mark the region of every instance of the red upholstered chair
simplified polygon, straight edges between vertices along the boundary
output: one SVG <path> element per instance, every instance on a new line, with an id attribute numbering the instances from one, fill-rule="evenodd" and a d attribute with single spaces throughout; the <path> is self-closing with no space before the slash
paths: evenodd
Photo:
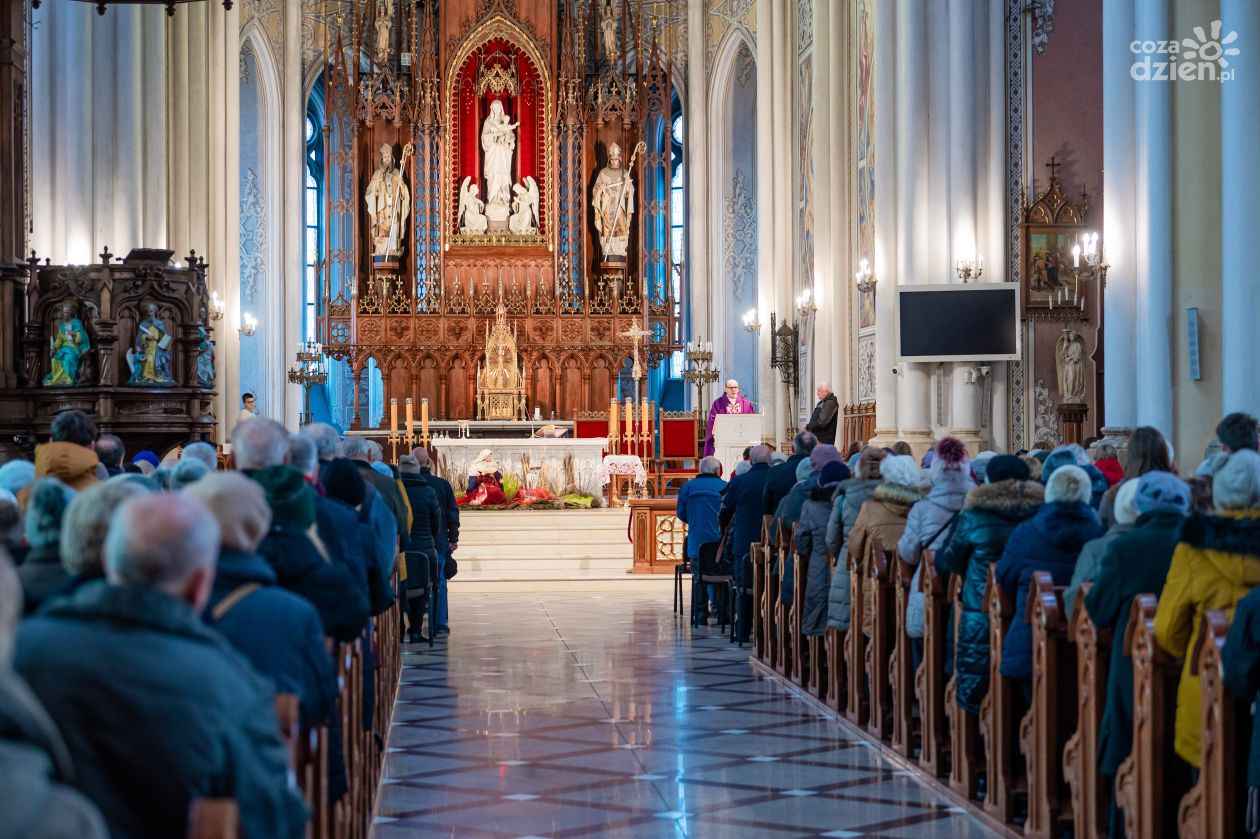
<path id="1" fill-rule="evenodd" d="M 694 411 L 661 411 L 659 421 L 660 454 L 656 471 L 658 494 L 664 494 L 665 487 L 676 482 L 680 484 L 697 476 L 700 458 L 699 435 L 699 412 Z"/>
<path id="2" fill-rule="evenodd" d="M 577 412 L 574 419 L 574 438 L 607 438 L 608 432 L 609 415 L 607 411 L 601 412 Z M 607 443 L 603 454 L 608 455 Z"/>

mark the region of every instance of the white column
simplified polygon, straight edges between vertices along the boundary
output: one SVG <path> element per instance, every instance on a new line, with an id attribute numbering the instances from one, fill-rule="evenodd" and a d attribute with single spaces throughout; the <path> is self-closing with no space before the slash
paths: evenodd
<path id="1" fill-rule="evenodd" d="M 896 5 L 892 2 L 873 3 L 874 77 L 874 114 L 873 139 L 876 164 L 875 221 L 874 254 L 860 254 L 871 261 L 873 274 L 877 284 L 876 299 L 875 367 L 876 417 L 875 441 L 882 445 L 891 444 L 897 437 L 899 377 L 893 373 L 896 362 L 895 329 L 895 295 L 899 274 L 897 221 L 899 217 L 896 184 L 896 161 L 898 117 L 896 72 Z"/>
<path id="2" fill-rule="evenodd" d="M 898 0 L 896 29 L 897 133 L 896 158 L 897 223 L 896 276 L 898 284 L 911 284 L 925 281 L 932 262 L 919 237 L 927 234 L 926 211 L 928 203 L 928 183 L 924 167 L 928 163 L 929 141 L 927 58 L 924 47 L 927 42 L 926 15 L 921 5 L 913 0 Z M 917 448 L 925 448 L 931 437 L 929 376 L 926 364 L 904 364 L 899 375 L 897 405 L 898 434 Z M 894 322 L 880 323 L 880 330 L 895 330 Z"/>
<path id="3" fill-rule="evenodd" d="M 975 50 L 983 46 L 983 40 L 976 37 L 973 14 L 974 0 L 949 0 L 947 21 L 949 50 L 948 59 L 948 108 L 933 114 L 934 123 L 948 122 L 948 164 L 949 182 L 947 191 L 949 210 L 947 218 L 950 237 L 947 250 L 937 254 L 932 267 L 934 272 L 944 270 L 946 278 L 953 279 L 953 273 L 950 269 L 957 258 L 974 258 L 977 250 L 977 126 L 982 124 L 987 116 L 987 102 L 981 101 L 982 109 L 977 109 L 977 75 L 975 71 Z"/>
<path id="4" fill-rule="evenodd" d="M 294 348 L 302 337 L 303 232 L 302 227 L 302 212 L 305 157 L 304 125 L 306 102 L 303 94 L 301 48 L 301 4 L 286 3 L 284 16 L 283 101 L 281 117 L 282 159 L 274 164 L 284 166 L 284 259 L 281 286 L 283 290 L 282 330 L 271 330 L 281 334 L 279 351 L 269 352 L 273 368 L 267 382 L 269 392 L 284 395 L 283 423 L 295 429 L 302 406 L 302 391 L 299 386 L 288 383 L 285 374 Z"/>
<path id="5" fill-rule="evenodd" d="M 704 155 L 693 155 L 685 173 L 687 193 L 689 197 L 687 213 L 688 237 L 686 281 L 689 292 L 691 335 L 698 339 L 720 341 L 722 330 L 716 329 L 711 301 L 717 291 L 710 279 L 708 214 L 712 203 L 718 200 L 719 190 L 710 188 Z M 685 114 L 688 149 L 700 150 L 709 149 L 707 106 L 708 87 L 704 57 L 706 53 L 704 0 L 688 0 L 688 55 L 692 57 L 687 66 L 687 104 Z M 697 391 L 689 386 L 684 388 L 686 405 L 691 405 Z"/>
<path id="6" fill-rule="evenodd" d="M 1221 18 L 1224 32 L 1238 31 L 1239 55 L 1228 58 L 1235 77 L 1220 85 L 1222 102 L 1222 307 L 1223 412 L 1243 411 L 1260 416 L 1260 378 L 1255 371 L 1255 361 L 1260 355 L 1260 286 L 1255 271 L 1254 254 L 1260 231 L 1256 212 L 1254 186 L 1260 179 L 1260 163 L 1255 150 L 1255 140 L 1260 134 L 1260 32 L 1260 12 L 1254 0 L 1221 0 Z"/>
<path id="7" fill-rule="evenodd" d="M 758 372 L 759 386 L 755 396 L 764 414 L 762 436 L 777 439 L 775 412 L 777 380 L 766 367 L 770 356 L 769 314 L 776 306 L 776 252 L 780 246 L 776 242 L 775 219 L 777 215 L 773 160 L 787 151 L 776 145 L 775 118 L 774 62 L 772 10 L 770 2 L 763 2 L 756 5 L 757 44 L 756 57 L 757 110 L 756 116 L 758 157 L 757 164 L 758 265 L 757 308 L 763 327 L 757 338 L 761 368 Z"/>
<path id="8" fill-rule="evenodd" d="M 835 158 L 833 147 L 844 142 L 833 138 L 843 136 L 843 123 L 833 118 L 832 63 L 840 59 L 831 42 L 831 20 L 842 12 L 825 2 L 814 2 L 813 7 L 813 84 L 810 101 L 801 105 L 813 108 L 813 158 L 815 185 L 813 204 L 815 231 L 814 269 L 812 277 L 807 279 L 812 285 L 818 307 L 814 320 L 812 382 L 802 377 L 801 386 L 803 393 L 811 393 L 818 382 L 829 381 L 842 404 L 848 399 L 847 379 L 839 362 L 839 347 L 848 345 L 848 329 L 844 293 L 847 287 L 843 280 L 850 272 L 842 268 L 847 239 L 839 223 L 846 193 L 837 187 L 834 171 L 847 163 L 845 158 Z"/>
<path id="9" fill-rule="evenodd" d="M 982 142 L 985 148 L 982 171 L 984 186 L 978 198 L 984 218 L 978 228 L 979 252 L 986 260 L 984 279 L 993 282 L 1007 282 L 1007 188 L 1006 127 L 1007 97 L 1005 67 L 1005 17 L 1003 0 L 989 0 L 988 13 L 984 20 L 987 37 L 982 48 L 987 76 L 985 85 L 988 119 Z M 1010 451 L 1010 422 L 1007 361 L 990 364 L 989 374 L 991 394 L 990 433 L 991 448 L 998 452 Z"/>
<path id="10" fill-rule="evenodd" d="M 220 131 L 208 132 L 207 201 L 204 208 L 207 219 L 205 233 L 210 286 L 228 303 L 228 313 L 215 329 L 217 373 L 215 413 L 219 420 L 218 433 L 220 443 L 228 439 L 239 402 L 240 337 L 236 327 L 239 322 L 239 196 L 240 163 L 239 90 L 239 8 L 224 12 L 220 6 L 208 6 L 207 105 L 206 114 L 210 124 L 223 127 Z"/>
<path id="11" fill-rule="evenodd" d="M 1136 84 L 1137 164 L 1137 235 L 1136 338 L 1134 346 L 1142 363 L 1137 365 L 1137 419 L 1141 424 L 1154 426 L 1171 439 L 1174 433 L 1172 403 L 1172 262 L 1172 169 L 1171 90 L 1169 84 L 1144 82 Z M 1138 0 L 1136 19 L 1136 38 L 1140 40 L 1167 41 L 1172 35 L 1168 0 Z"/>
<path id="12" fill-rule="evenodd" d="M 1109 268 L 1104 296 L 1105 326 L 1104 424 L 1106 433 L 1117 432 L 1123 434 L 1137 425 L 1137 404 L 1135 334 L 1136 299 L 1135 290 L 1137 276 L 1135 226 L 1137 170 L 1135 164 L 1135 84 L 1129 72 L 1134 58 L 1129 48 L 1135 33 L 1134 0 L 1103 0 L 1103 53 L 1104 206 L 1103 237 Z"/>

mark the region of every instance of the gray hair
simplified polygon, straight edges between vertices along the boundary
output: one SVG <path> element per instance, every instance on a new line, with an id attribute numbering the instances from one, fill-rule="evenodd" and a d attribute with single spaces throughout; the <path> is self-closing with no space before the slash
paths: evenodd
<path id="1" fill-rule="evenodd" d="M 262 418 L 246 419 L 236 425 L 232 433 L 232 440 L 235 463 L 238 470 L 251 469 L 259 469 L 286 463 L 289 455 L 288 433 L 283 426 L 273 420 Z"/>
<path id="2" fill-rule="evenodd" d="M 830 394 L 834 393 L 831 383 L 826 381 L 817 383 L 816 387 L 826 390 Z"/>
<path id="3" fill-rule="evenodd" d="M 806 431 L 801 431 L 794 436 L 792 443 L 793 453 L 797 455 L 810 455 L 818 443 L 818 439 L 812 432 Z"/>
<path id="4" fill-rule="evenodd" d="M 383 462 L 383 448 L 378 442 L 368 439 L 369 449 L 369 461 L 372 463 Z"/>
<path id="5" fill-rule="evenodd" d="M 158 487 L 160 491 L 171 490 L 171 484 L 172 470 L 167 467 L 158 467 L 148 476 Z"/>
<path id="6" fill-rule="evenodd" d="M 180 458 L 181 462 L 191 459 L 204 463 L 210 471 L 216 471 L 218 464 L 217 449 L 207 442 L 197 441 L 184 447 Z"/>
<path id="7" fill-rule="evenodd" d="M 210 474 L 214 471 L 195 455 L 193 459 L 181 459 L 170 472 L 170 489 L 178 491 Z"/>
<path id="8" fill-rule="evenodd" d="M 700 475 L 708 475 L 719 476 L 722 468 L 721 462 L 716 456 L 708 456 L 701 459 L 698 465 L 698 470 Z"/>
<path id="9" fill-rule="evenodd" d="M 79 493 L 67 509 L 63 518 L 60 539 L 60 554 L 63 566 L 73 575 L 99 576 L 103 570 L 103 550 L 111 516 L 120 505 L 132 498 L 155 493 L 137 481 L 119 477 L 91 486 Z"/>
<path id="10" fill-rule="evenodd" d="M 180 585 L 194 572 L 203 567 L 214 567 L 219 549 L 220 529 L 218 521 L 204 503 L 191 495 L 161 493 L 131 498 L 117 509 L 111 518 L 104 551 L 106 575 L 111 584 L 170 590 Z"/>
<path id="11" fill-rule="evenodd" d="M 20 582 L 7 551 L 0 551 L 0 671 L 7 670 L 11 664 L 17 623 L 23 612 L 23 594 Z"/>
<path id="12" fill-rule="evenodd" d="M 111 434 L 102 434 L 95 440 L 94 448 L 101 463 L 107 466 L 120 467 L 125 454 L 125 448 L 123 442 L 118 436 Z"/>
<path id="13" fill-rule="evenodd" d="M 421 468 L 429 467 L 432 462 L 431 458 L 427 449 L 422 446 L 414 447 L 411 454 L 417 461 Z"/>
<path id="14" fill-rule="evenodd" d="M 751 449 L 749 456 L 749 462 L 752 464 L 769 464 L 771 460 L 771 449 L 766 444 L 759 444 Z"/>
<path id="15" fill-rule="evenodd" d="M 416 457 L 411 455 L 404 455 L 399 458 L 398 465 L 399 471 L 404 474 L 416 475 L 420 474 L 421 467 Z"/>
<path id="16" fill-rule="evenodd" d="M 341 438 L 336 429 L 325 423 L 313 423 L 305 425 L 300 429 L 299 434 L 310 439 L 315 442 L 319 459 L 323 460 L 332 459 L 343 456 L 343 446 Z"/>
<path id="17" fill-rule="evenodd" d="M 370 461 L 371 447 L 371 442 L 368 438 L 360 436 L 348 437 L 344 444 L 344 455 L 347 459 Z"/>
<path id="18" fill-rule="evenodd" d="M 308 436 L 300 434 L 289 435 L 290 464 L 307 476 L 311 476 L 318 467 L 318 449 L 316 441 Z"/>
<path id="19" fill-rule="evenodd" d="M 76 495 L 75 491 L 54 477 L 45 477 L 36 480 L 31 488 L 26 514 L 25 532 L 27 541 L 32 548 L 41 549 L 58 544 L 63 520 L 66 512 Z"/>

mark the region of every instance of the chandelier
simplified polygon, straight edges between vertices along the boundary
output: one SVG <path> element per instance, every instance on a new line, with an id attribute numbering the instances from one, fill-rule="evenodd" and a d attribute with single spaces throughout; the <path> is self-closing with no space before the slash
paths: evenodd
<path id="1" fill-rule="evenodd" d="M 104 15 L 108 4 L 111 2 L 115 5 L 122 3 L 133 5 L 162 5 L 166 7 L 168 16 L 174 16 L 176 5 L 193 2 L 199 2 L 203 0 L 77 0 L 81 2 L 95 3 L 98 15 Z M 232 0 L 223 0 L 224 11 L 229 11 L 233 5 Z M 41 0 L 32 0 L 32 8 L 38 9 L 41 4 Z"/>

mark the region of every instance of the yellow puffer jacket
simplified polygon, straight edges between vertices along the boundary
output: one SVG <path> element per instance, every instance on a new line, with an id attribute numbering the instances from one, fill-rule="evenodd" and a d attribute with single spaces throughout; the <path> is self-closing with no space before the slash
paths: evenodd
<path id="1" fill-rule="evenodd" d="M 1186 657 L 1178 689 L 1175 728 L 1175 752 L 1196 768 L 1201 764 L 1200 680 L 1190 673 L 1193 650 L 1197 647 L 1202 616 L 1206 610 L 1223 610 L 1232 616 L 1235 605 L 1260 582 L 1260 510 L 1226 511 L 1215 516 L 1193 515 L 1184 525 L 1158 605 L 1155 623 L 1156 640 L 1169 654 Z"/>

